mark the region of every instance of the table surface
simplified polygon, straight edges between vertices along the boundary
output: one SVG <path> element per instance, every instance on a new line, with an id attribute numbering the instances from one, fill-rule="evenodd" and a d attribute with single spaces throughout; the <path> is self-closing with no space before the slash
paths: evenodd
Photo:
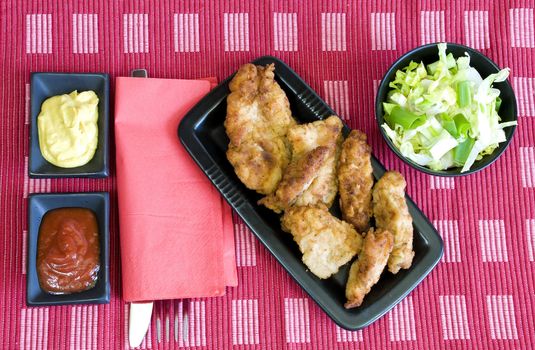
<path id="1" fill-rule="evenodd" d="M 141 348 L 154 349 L 178 348 L 331 349 L 338 348 L 405 349 L 426 348 L 449 349 L 526 349 L 535 343 L 535 279 L 535 137 L 534 4 L 530 1 L 321 1 L 285 0 L 257 1 L 235 0 L 210 2 L 190 0 L 169 2 L 140 0 L 96 1 L 4 0 L 0 2 L 1 111 L 0 134 L 0 292 L 0 349 L 127 349 L 127 309 L 119 294 L 121 289 L 115 171 L 107 179 L 29 179 L 27 175 L 29 118 L 29 72 L 108 72 L 112 78 L 112 92 L 115 76 L 127 76 L 133 68 L 147 68 L 151 77 L 177 78 L 226 77 L 242 64 L 267 53 L 283 59 L 337 111 L 350 126 L 366 131 L 375 154 L 388 168 L 400 170 L 408 179 L 408 192 L 435 225 L 445 241 L 445 254 L 440 264 L 404 301 L 380 320 L 362 331 L 350 332 L 338 328 L 298 286 L 236 217 L 235 223 L 239 287 L 228 289 L 225 297 L 189 301 L 188 333 L 183 332 L 183 305 L 181 301 L 157 302 L 150 330 Z M 494 165 L 477 174 L 459 178 L 438 178 L 414 171 L 396 158 L 383 141 L 374 120 L 374 98 L 377 85 L 388 67 L 401 54 L 421 44 L 440 41 L 459 42 L 480 50 L 502 67 L 510 67 L 519 109 L 519 126 L 508 150 Z M 29 192 L 109 191 L 111 195 L 111 276 L 112 298 L 109 305 L 29 308 L 25 306 L 25 266 L 28 196 Z"/>

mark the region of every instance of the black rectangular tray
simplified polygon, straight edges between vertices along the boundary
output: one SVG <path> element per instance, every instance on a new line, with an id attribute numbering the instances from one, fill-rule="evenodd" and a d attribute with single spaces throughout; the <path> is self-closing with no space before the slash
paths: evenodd
<path id="1" fill-rule="evenodd" d="M 437 264 L 443 254 L 443 242 L 436 230 L 408 196 L 406 197 L 409 211 L 413 218 L 415 258 L 410 269 L 401 271 L 395 275 L 385 272 L 359 308 L 348 310 L 344 308 L 345 296 L 345 286 L 350 264 L 346 264 L 337 274 L 327 280 L 322 280 L 313 275 L 301 261 L 301 254 L 291 235 L 282 231 L 280 224 L 280 216 L 263 207 L 256 204 L 262 196 L 246 188 L 237 177 L 225 154 L 229 141 L 223 125 L 226 114 L 226 99 L 229 93 L 228 84 L 233 75 L 214 89 L 189 111 L 180 123 L 178 135 L 183 145 L 195 161 L 255 235 L 282 265 L 295 280 L 326 313 L 340 326 L 349 330 L 356 330 L 366 327 L 382 316 L 408 295 Z M 295 72 L 279 59 L 268 55 L 251 62 L 258 65 L 275 64 L 275 78 L 288 97 L 293 115 L 300 122 L 312 122 L 336 114 Z M 372 157 L 373 174 L 376 180 L 385 172 L 385 168 L 376 158 Z M 345 125 L 343 134 L 348 135 L 350 129 Z"/>

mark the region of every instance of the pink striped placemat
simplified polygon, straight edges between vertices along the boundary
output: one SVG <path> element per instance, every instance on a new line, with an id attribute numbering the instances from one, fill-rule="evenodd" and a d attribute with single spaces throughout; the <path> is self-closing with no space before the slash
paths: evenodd
<path id="1" fill-rule="evenodd" d="M 80 72 L 108 72 L 112 77 L 129 75 L 131 68 L 147 68 L 151 77 L 177 78 L 226 77 L 241 64 L 267 53 L 281 58 L 300 74 L 350 125 L 366 131 L 377 157 L 389 168 L 399 169 L 408 178 L 408 192 L 436 226 L 445 241 L 445 255 L 438 267 L 413 293 L 382 319 L 362 331 L 350 332 L 338 328 L 299 288 L 236 217 L 235 224 L 239 287 L 228 289 L 226 297 L 194 300 L 189 307 L 189 332 L 183 333 L 183 304 L 179 301 L 158 302 L 148 336 L 141 347 L 145 349 L 207 348 L 300 349 L 408 349 L 425 348 L 448 349 L 529 349 L 535 341 L 534 305 L 535 213 L 535 71 L 533 67 L 535 40 L 533 1 L 333 1 L 271 0 L 266 2 L 237 0 L 211 2 L 191 0 L 169 2 L 133 0 L 109 1 L 25 1 L 5 0 L 0 3 L 1 110 L 0 135 L 0 294 L 0 347 L 6 349 L 123 349 L 127 347 L 127 309 L 121 298 L 115 170 L 110 178 L 98 180 L 85 179 L 41 180 L 27 178 L 29 95 L 29 73 L 35 71 Z M 414 171 L 397 159 L 384 143 L 375 124 L 373 108 L 376 88 L 385 71 L 397 57 L 418 45 L 437 41 L 450 41 L 466 44 L 482 51 L 501 66 L 510 66 L 519 109 L 519 126 L 509 149 L 494 165 L 477 174 L 461 178 L 437 178 Z M 25 264 L 27 224 L 27 197 L 30 192 L 109 191 L 112 199 L 111 230 L 111 271 L 112 299 L 109 305 L 26 308 L 25 303 Z"/>

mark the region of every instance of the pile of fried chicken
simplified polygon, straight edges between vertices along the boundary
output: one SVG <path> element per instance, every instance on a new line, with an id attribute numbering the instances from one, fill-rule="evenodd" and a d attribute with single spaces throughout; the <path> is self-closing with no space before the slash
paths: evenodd
<path id="1" fill-rule="evenodd" d="M 360 307 L 365 296 L 378 281 L 385 267 L 393 274 L 410 267 L 414 256 L 412 220 L 405 199 L 406 182 L 402 175 L 395 171 L 386 172 L 374 185 L 371 162 L 371 149 L 363 132 L 354 129 L 344 141 L 341 120 L 335 116 L 311 123 L 298 124 L 292 116 L 288 99 L 274 78 L 274 65 L 260 66 L 246 64 L 240 68 L 230 83 L 230 93 L 227 99 L 227 112 L 225 127 L 229 140 L 227 156 L 237 175 L 246 187 L 266 196 L 258 202 L 277 213 L 283 213 L 281 220 L 282 230 L 291 233 L 301 252 L 303 262 L 313 274 L 322 279 L 328 278 L 358 255 L 351 267 L 346 288 L 346 308 Z M 343 220 L 333 216 L 329 210 L 338 192 Z M 375 229 L 369 227 L 372 215 L 375 219 Z"/>

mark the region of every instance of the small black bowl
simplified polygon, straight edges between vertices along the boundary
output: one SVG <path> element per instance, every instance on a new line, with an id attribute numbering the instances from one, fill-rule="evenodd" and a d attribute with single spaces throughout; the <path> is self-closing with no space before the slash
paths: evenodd
<path id="1" fill-rule="evenodd" d="M 109 303 L 110 299 L 109 264 L 109 215 L 110 209 L 109 194 L 105 192 L 91 192 L 87 193 L 36 194 L 30 195 L 28 209 L 29 213 L 28 232 L 27 283 L 27 298 L 26 302 L 28 306 L 60 305 L 77 304 L 100 304 Z M 47 293 L 41 289 L 38 278 L 36 264 L 39 229 L 42 219 L 47 212 L 51 210 L 66 207 L 78 207 L 90 209 L 94 212 L 97 218 L 99 229 L 100 261 L 100 267 L 96 284 L 93 288 L 83 292 L 61 295 L 55 295 Z"/>
<path id="2" fill-rule="evenodd" d="M 383 104 L 387 99 L 387 95 L 390 90 L 389 83 L 394 80 L 397 70 L 404 68 L 412 61 L 419 63 L 422 62 L 427 65 L 438 60 L 438 43 L 422 45 L 410 51 L 399 58 L 388 70 L 380 83 L 377 94 L 375 107 L 376 119 L 380 130 L 387 144 L 398 157 L 413 168 L 426 173 L 439 176 L 462 176 L 477 172 L 492 164 L 505 150 L 508 146 L 513 136 L 516 126 L 508 127 L 504 129 L 506 137 L 506 141 L 499 144 L 498 148 L 491 154 L 485 156 L 480 160 L 476 161 L 468 171 L 461 173 L 461 167 L 446 169 L 448 170 L 433 170 L 429 168 L 418 164 L 404 157 L 391 141 L 386 134 L 381 126 L 384 122 L 384 115 Z M 476 69 L 483 78 L 500 70 L 498 66 L 487 57 L 478 51 L 463 45 L 452 43 L 447 43 L 447 53 L 452 53 L 455 58 L 462 56 L 467 52 L 470 56 L 470 65 Z M 517 107 L 515 95 L 508 79 L 507 81 L 492 84 L 494 87 L 500 90 L 500 97 L 502 101 L 499 112 L 502 122 L 517 121 Z"/>
<path id="3" fill-rule="evenodd" d="M 105 74 L 50 73 L 31 73 L 31 119 L 29 163 L 29 176 L 33 178 L 85 177 L 98 178 L 107 177 L 109 173 L 108 135 L 109 113 L 109 76 Z M 54 165 L 45 160 L 40 151 L 38 135 L 37 118 L 40 112 L 42 103 L 47 99 L 56 95 L 68 94 L 75 90 L 79 92 L 93 90 L 99 98 L 98 109 L 98 145 L 93 158 L 85 165 L 73 168 L 62 168 Z"/>

